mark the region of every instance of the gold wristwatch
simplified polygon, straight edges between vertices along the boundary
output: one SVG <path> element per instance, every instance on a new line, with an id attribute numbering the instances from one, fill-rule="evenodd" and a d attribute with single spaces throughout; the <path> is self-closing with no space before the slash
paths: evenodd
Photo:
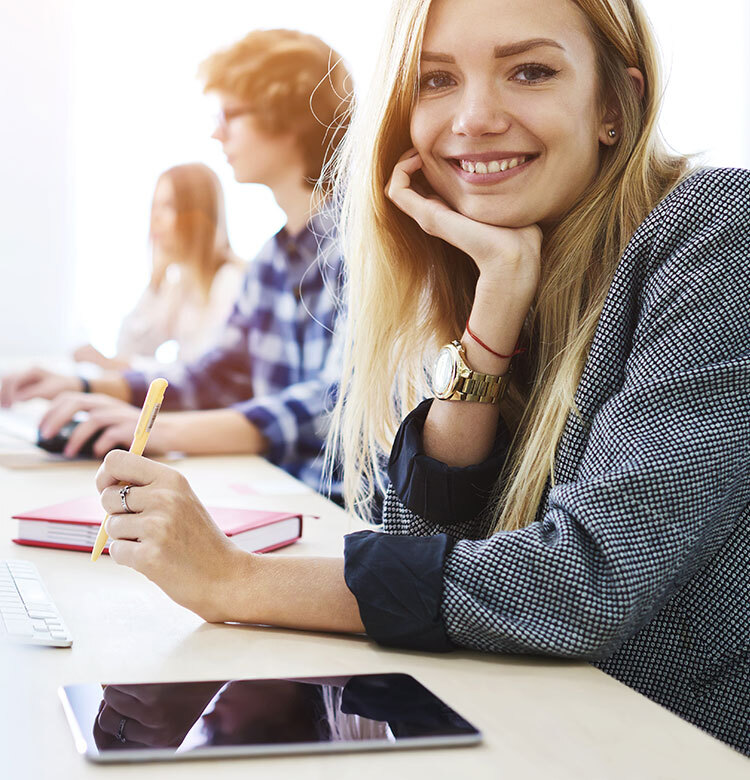
<path id="1" fill-rule="evenodd" d="M 481 373 L 470 369 L 465 362 L 465 349 L 459 341 L 453 341 L 441 348 L 436 360 L 432 380 L 433 390 L 437 398 L 444 400 L 470 401 L 482 403 L 498 403 L 502 398 L 508 383 L 508 374 L 500 376 Z"/>

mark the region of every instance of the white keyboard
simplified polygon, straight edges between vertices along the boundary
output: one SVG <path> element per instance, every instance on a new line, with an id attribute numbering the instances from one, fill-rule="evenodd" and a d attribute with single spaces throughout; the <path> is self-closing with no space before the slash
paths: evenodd
<path id="1" fill-rule="evenodd" d="M 48 592 L 35 566 L 30 562 L 19 560 L 0 560 L 0 642 L 4 639 L 23 643 L 61 647 L 68 647 L 72 645 L 72 637 Z"/>

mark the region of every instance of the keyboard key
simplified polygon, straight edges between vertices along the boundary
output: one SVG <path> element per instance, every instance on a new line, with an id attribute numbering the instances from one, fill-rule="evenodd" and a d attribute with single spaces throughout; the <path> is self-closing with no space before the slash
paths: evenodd
<path id="1" fill-rule="evenodd" d="M 35 566 L 28 561 L 0 561 L 0 636 L 7 636 L 7 640 L 40 645 L 66 647 L 72 645 L 72 638 L 48 592 Z"/>
<path id="2" fill-rule="evenodd" d="M 43 619 L 56 617 L 57 615 L 56 611 L 49 609 L 30 609 L 29 607 L 28 612 L 29 617 Z"/>
<path id="3" fill-rule="evenodd" d="M 9 634 L 13 636 L 17 636 L 21 637 L 26 636 L 31 637 L 35 634 L 29 621 L 25 620 L 15 620 L 7 618 L 5 621 L 6 628 Z"/>

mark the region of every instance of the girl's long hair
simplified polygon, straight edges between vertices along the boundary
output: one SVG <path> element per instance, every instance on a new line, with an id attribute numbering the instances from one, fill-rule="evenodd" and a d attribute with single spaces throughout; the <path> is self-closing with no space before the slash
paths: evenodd
<path id="1" fill-rule="evenodd" d="M 350 131 L 338 161 L 338 188 L 342 212 L 342 245 L 348 272 L 348 321 L 342 379 L 329 437 L 328 459 L 343 462 L 345 496 L 349 507 L 364 515 L 376 488 L 384 489 L 383 461 L 403 416 L 431 393 L 426 377 L 439 347 L 461 334 L 471 308 L 478 272 L 473 262 L 453 247 L 427 234 L 385 197 L 385 188 L 398 157 L 410 146 L 410 118 L 416 95 L 421 44 L 431 0 L 396 0 L 370 95 L 355 111 Z M 657 123 L 661 95 L 657 47 L 639 0 L 574 0 L 587 19 L 597 54 L 601 105 L 616 103 L 621 113 L 618 143 L 601 149 L 599 173 L 566 216 L 544 236 L 539 287 L 522 334 L 529 350 L 519 358 L 500 412 L 514 437 L 493 510 L 496 529 L 514 529 L 532 523 L 553 469 L 556 448 L 570 411 L 575 411 L 574 396 L 611 280 L 629 238 L 648 213 L 687 173 L 686 159 L 668 154 L 659 137 Z M 625 68 L 638 67 L 645 79 L 645 95 L 641 98 Z"/>
<path id="2" fill-rule="evenodd" d="M 230 245 L 227 231 L 223 192 L 219 179 L 212 169 L 201 163 L 189 163 L 172 167 L 161 174 L 159 180 L 166 179 L 171 183 L 174 193 L 174 206 L 176 213 L 175 244 L 168 257 L 154 263 L 150 285 L 155 291 L 161 285 L 170 261 L 190 270 L 204 300 L 208 300 L 215 273 L 227 262 L 239 262 Z"/>

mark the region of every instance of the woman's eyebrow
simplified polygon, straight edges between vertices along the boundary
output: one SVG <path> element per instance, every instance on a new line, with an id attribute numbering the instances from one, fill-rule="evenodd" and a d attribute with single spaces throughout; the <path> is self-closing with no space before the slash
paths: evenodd
<path id="1" fill-rule="evenodd" d="M 551 46 L 559 49 L 565 51 L 564 47 L 553 39 L 545 38 L 535 38 L 504 45 L 496 46 L 494 50 L 494 54 L 495 58 L 504 58 L 536 48 L 546 46 Z M 424 51 L 421 56 L 421 60 L 451 63 L 455 63 L 455 59 L 452 55 L 434 52 Z"/>
<path id="2" fill-rule="evenodd" d="M 547 38 L 537 38 L 495 47 L 494 54 L 495 58 L 503 58 L 527 51 L 531 49 L 546 46 L 551 46 L 559 49 L 565 52 L 565 48 L 555 40 Z"/>

